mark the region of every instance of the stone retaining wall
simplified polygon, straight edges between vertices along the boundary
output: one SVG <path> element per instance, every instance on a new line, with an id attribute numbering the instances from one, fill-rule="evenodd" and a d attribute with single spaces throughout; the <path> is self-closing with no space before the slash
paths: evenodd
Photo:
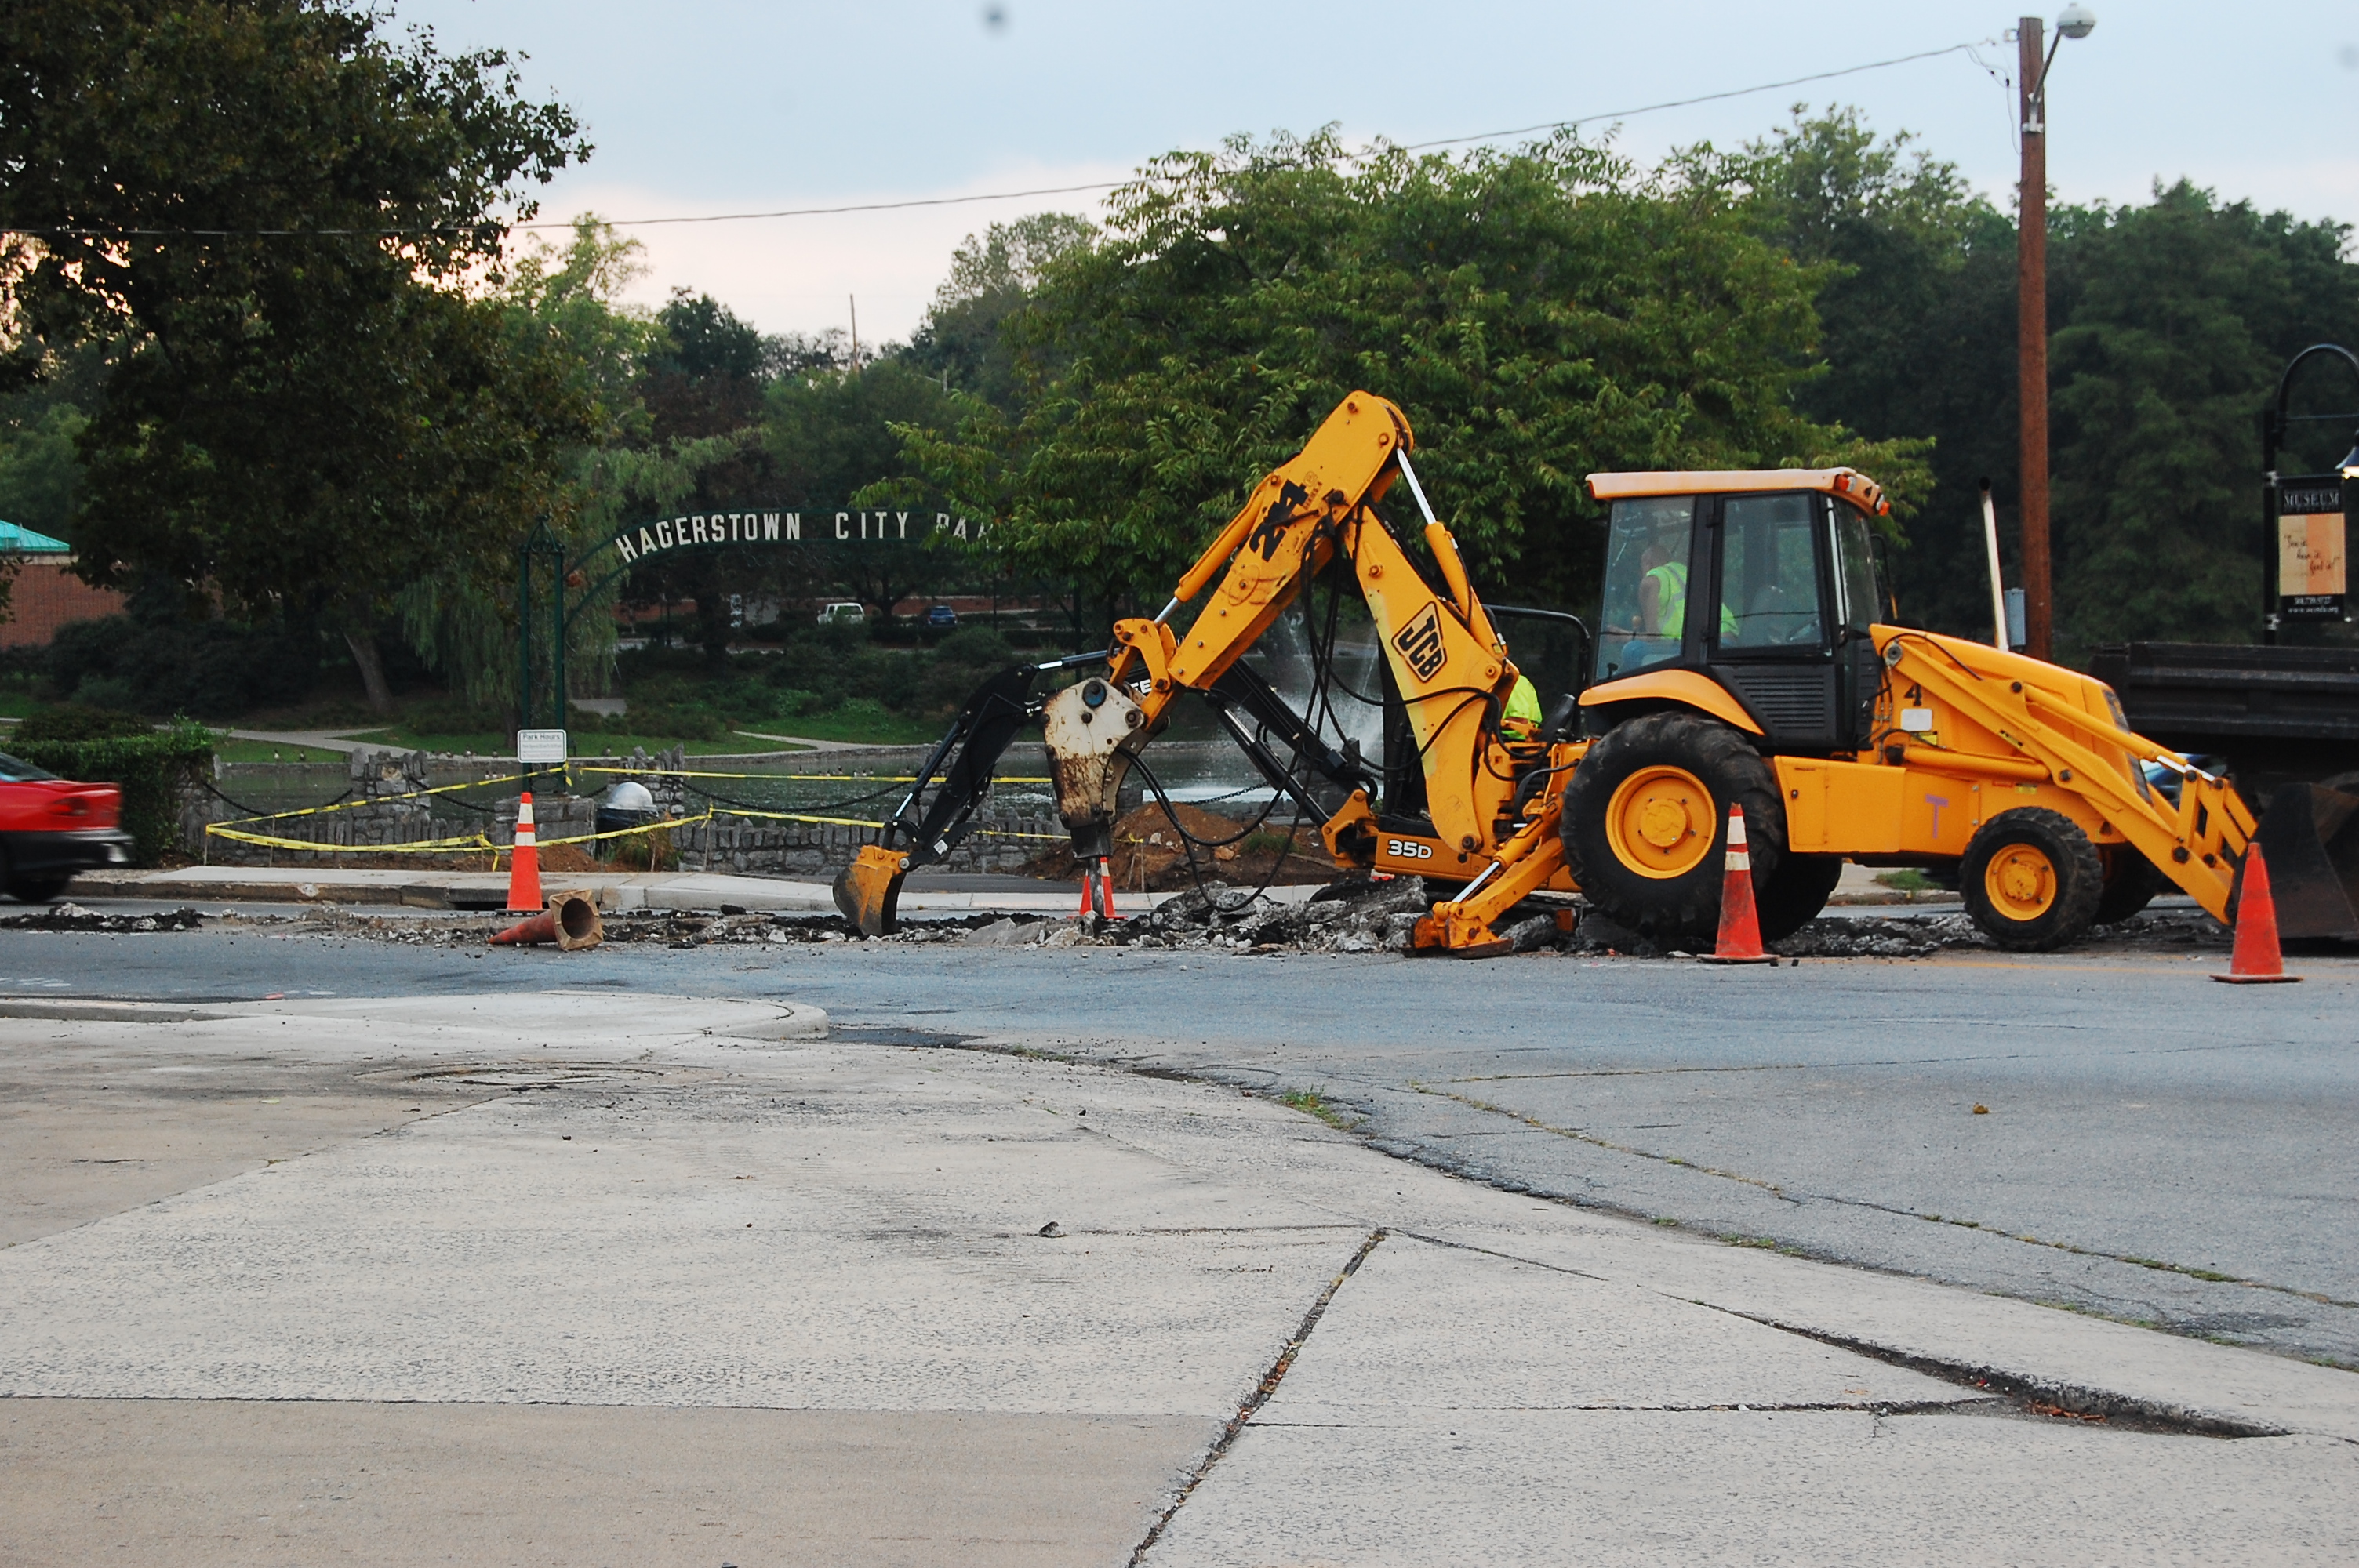
<path id="1" fill-rule="evenodd" d="M 364 855 L 478 830 L 502 849 L 512 843 L 519 797 L 508 793 L 489 802 L 491 815 L 438 816 L 417 791 L 516 772 L 506 759 L 465 760 L 387 751 L 353 752 L 347 768 L 349 795 L 335 810 L 250 824 L 245 830 Z M 739 816 L 723 808 L 712 819 L 673 829 L 671 839 L 681 870 L 803 877 L 832 876 L 879 836 L 875 829 Z M 577 794 L 565 793 L 558 774 L 534 792 L 537 834 L 543 842 L 593 833 L 598 799 L 615 784 L 630 778 L 648 787 L 659 810 L 671 816 L 701 816 L 705 805 L 679 775 L 690 760 L 674 751 L 652 757 L 576 759 L 577 770 L 594 765 L 617 771 L 573 773 Z M 261 865 L 333 857 L 316 851 L 245 843 L 205 832 L 209 824 L 235 821 L 251 814 L 222 797 L 239 795 L 241 774 L 251 792 L 272 763 L 216 767 L 215 792 L 198 786 L 182 792 L 180 819 L 186 852 L 212 864 Z M 989 813 L 942 864 L 951 871 L 1009 871 L 1065 839 L 1061 825 L 1052 816 Z M 912 771 L 924 758 L 920 747 L 823 753 L 825 772 L 886 773 Z M 768 757 L 696 757 L 699 771 L 732 772 Z"/>

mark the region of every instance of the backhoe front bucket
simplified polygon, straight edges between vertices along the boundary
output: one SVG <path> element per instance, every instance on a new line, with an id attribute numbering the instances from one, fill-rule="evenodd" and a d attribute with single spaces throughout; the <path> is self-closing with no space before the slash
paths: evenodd
<path id="1" fill-rule="evenodd" d="M 865 936 L 875 937 L 889 934 L 897 927 L 897 900 L 908 865 L 907 856 L 881 846 L 865 846 L 833 883 L 832 895 L 838 910 Z"/>
<path id="2" fill-rule="evenodd" d="M 2338 938 L 2359 941 L 2359 795 L 2309 784 L 2288 784 L 2276 790 L 2255 837 L 2266 858 L 2280 936 L 2286 939 Z"/>

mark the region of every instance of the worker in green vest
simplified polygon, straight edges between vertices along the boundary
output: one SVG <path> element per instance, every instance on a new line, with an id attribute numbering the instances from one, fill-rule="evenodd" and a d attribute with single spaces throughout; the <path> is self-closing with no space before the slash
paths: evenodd
<path id="1" fill-rule="evenodd" d="M 1543 714 L 1535 686 L 1528 678 L 1519 673 L 1505 708 L 1501 726 L 1502 737 L 1512 744 L 1530 741 L 1538 737 L 1543 719 Z"/>
<path id="2" fill-rule="evenodd" d="M 1677 640 L 1682 636 L 1689 575 L 1687 563 L 1670 558 L 1670 552 L 1660 544 L 1650 544 L 1641 559 L 1646 569 L 1638 589 L 1643 635 Z M 1737 627 L 1734 613 L 1723 604 L 1721 611 L 1721 633 L 1723 638 L 1734 636 Z"/>

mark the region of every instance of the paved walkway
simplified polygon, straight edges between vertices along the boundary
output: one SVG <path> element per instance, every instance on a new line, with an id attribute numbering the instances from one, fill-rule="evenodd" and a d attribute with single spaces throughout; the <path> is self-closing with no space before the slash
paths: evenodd
<path id="1" fill-rule="evenodd" d="M 1942 1287 L 1673 1235 L 1404 1165 L 1271 1099 L 1031 1057 L 830 1039 L 814 1010 L 784 1004 L 513 992 L 428 999 L 174 1005 L 0 1002 L 0 1507 L 11 1561 L 280 1563 L 1087 1563 L 1183 1568 L 1274 1563 L 2347 1561 L 2359 1554 L 2359 1377 Z"/>
<path id="2" fill-rule="evenodd" d="M 304 747 L 349 754 L 356 751 L 386 749 L 387 742 L 350 739 L 355 735 L 373 733 L 366 730 L 349 730 L 334 731 L 266 731 L 247 730 L 231 730 L 224 732 L 232 738 L 278 745 Z"/>

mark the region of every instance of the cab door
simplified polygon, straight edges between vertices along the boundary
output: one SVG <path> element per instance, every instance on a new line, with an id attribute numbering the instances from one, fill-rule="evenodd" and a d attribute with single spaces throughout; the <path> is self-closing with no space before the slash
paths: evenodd
<path id="1" fill-rule="evenodd" d="M 1717 606 L 1718 614 L 1705 619 L 1708 663 L 1716 679 L 1743 703 L 1765 730 L 1767 752 L 1821 752 L 1851 747 L 1850 731 L 1837 654 L 1842 639 L 1828 498 L 1815 492 L 1796 492 L 1714 497 L 1708 528 L 1713 580 L 1704 604 Z M 1689 622 L 1692 632 L 1699 617 L 1691 609 Z"/>

